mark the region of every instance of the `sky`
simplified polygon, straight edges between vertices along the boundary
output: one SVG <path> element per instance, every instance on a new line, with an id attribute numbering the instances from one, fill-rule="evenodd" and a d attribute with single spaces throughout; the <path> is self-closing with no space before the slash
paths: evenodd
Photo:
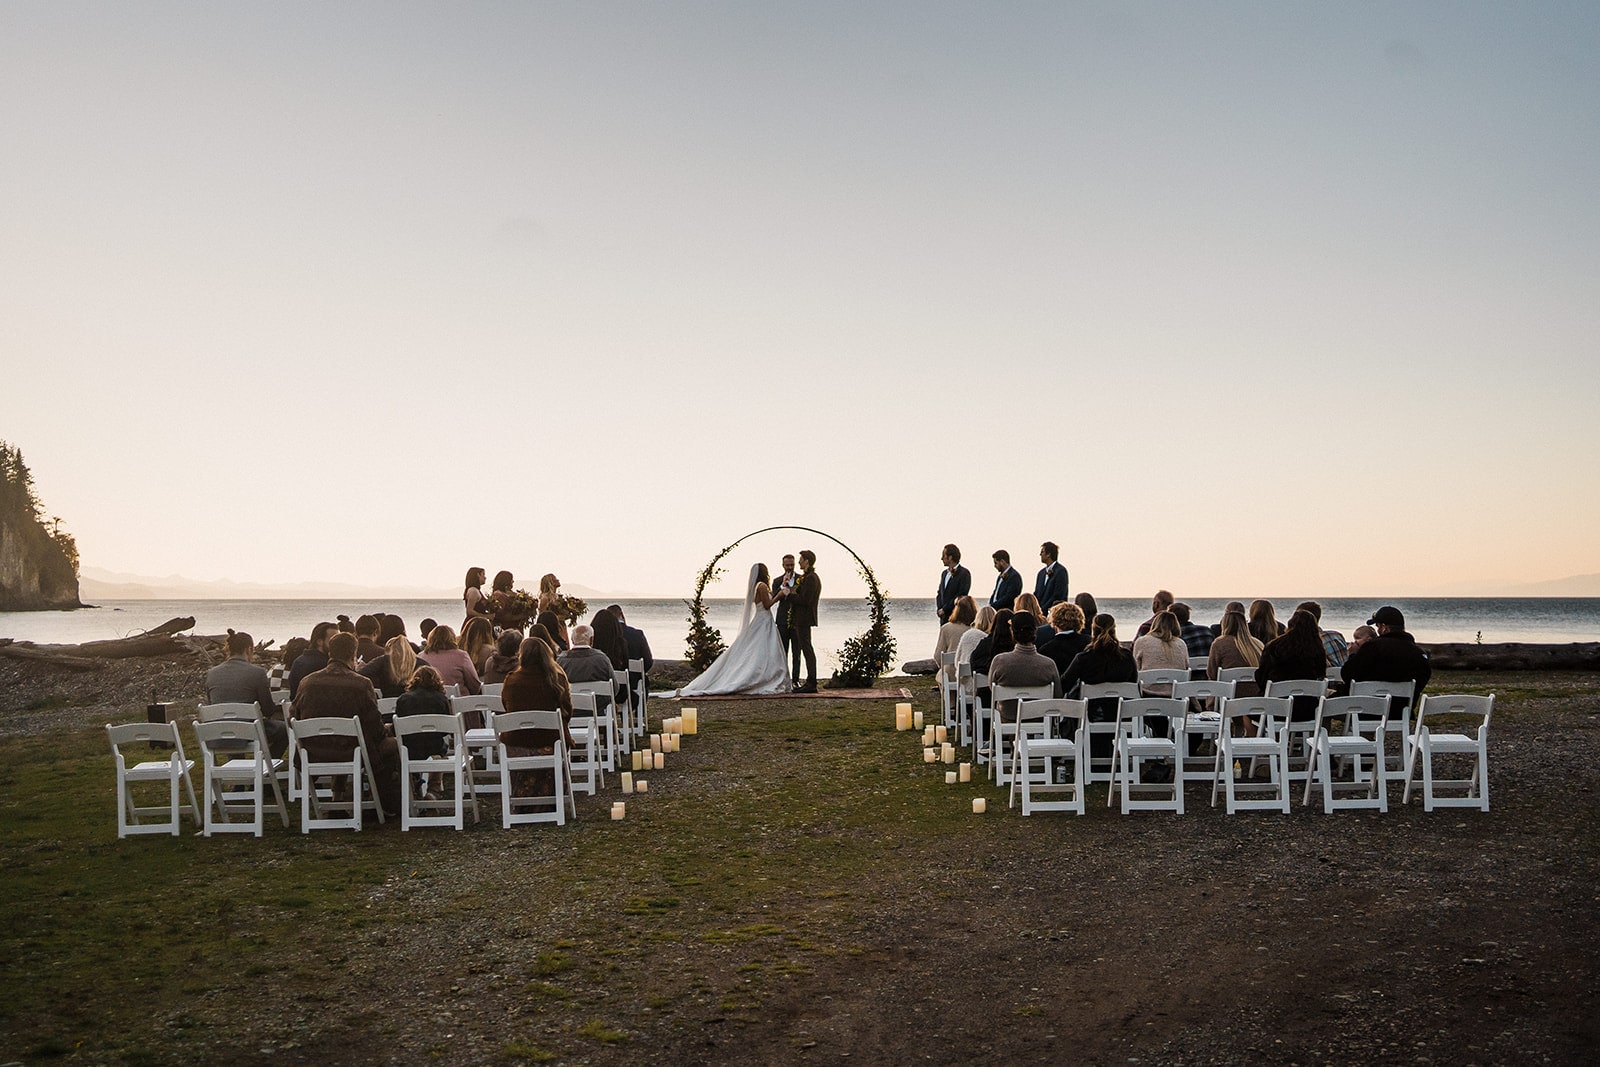
<path id="1" fill-rule="evenodd" d="M 1031 574 L 1042 540 L 1059 542 L 1074 587 L 1106 596 L 1407 595 L 1471 592 L 1600 571 L 1600 4 L 1577 3 L 227 3 L 0 3 L 0 436 L 22 448 L 48 511 L 77 537 L 84 565 L 134 574 L 458 588 L 469 565 L 632 595 L 683 595 L 713 552 L 758 527 L 806 525 L 851 545 L 895 595 L 932 596 L 943 543 L 958 543 L 986 589 L 990 552 L 1003 546 Z M 829 596 L 860 590 L 844 551 L 811 534 L 769 533 L 730 557 L 729 596 L 749 562 L 812 546 Z"/>

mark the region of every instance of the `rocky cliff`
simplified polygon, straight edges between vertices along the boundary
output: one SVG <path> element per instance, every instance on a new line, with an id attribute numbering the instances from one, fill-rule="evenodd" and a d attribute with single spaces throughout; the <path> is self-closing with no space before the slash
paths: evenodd
<path id="1" fill-rule="evenodd" d="M 38 522 L 18 516 L 0 515 L 0 611 L 80 608 L 78 581 L 72 562 L 54 537 Z"/>

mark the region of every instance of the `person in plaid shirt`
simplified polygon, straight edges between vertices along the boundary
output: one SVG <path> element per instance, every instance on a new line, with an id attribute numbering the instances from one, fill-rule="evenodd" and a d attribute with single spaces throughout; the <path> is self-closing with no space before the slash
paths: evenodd
<path id="1" fill-rule="evenodd" d="M 1349 656 L 1348 642 L 1340 632 L 1320 629 L 1322 609 L 1318 602 L 1310 601 L 1299 604 L 1296 610 L 1306 610 L 1317 620 L 1328 667 L 1342 666 Z"/>
<path id="2" fill-rule="evenodd" d="M 1180 635 L 1186 646 L 1190 657 L 1208 657 L 1214 636 L 1209 628 L 1191 622 L 1191 608 L 1186 604 L 1179 602 L 1173 604 L 1170 609 L 1180 622 Z"/>

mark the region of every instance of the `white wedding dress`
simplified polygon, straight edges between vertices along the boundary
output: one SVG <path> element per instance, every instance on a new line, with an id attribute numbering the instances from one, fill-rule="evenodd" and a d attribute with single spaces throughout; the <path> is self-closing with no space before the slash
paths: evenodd
<path id="1" fill-rule="evenodd" d="M 701 674 L 674 695 L 681 697 L 707 695 L 770 695 L 790 692 L 791 684 L 772 609 L 759 607 L 754 601 L 759 572 L 752 566 L 745 600 L 740 631 L 731 645 Z"/>

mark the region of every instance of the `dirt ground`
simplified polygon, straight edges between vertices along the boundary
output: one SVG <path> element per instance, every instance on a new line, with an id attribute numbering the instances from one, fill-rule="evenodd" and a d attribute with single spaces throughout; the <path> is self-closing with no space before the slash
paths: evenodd
<path id="1" fill-rule="evenodd" d="M 1455 675 L 1438 678 L 1434 691 L 1498 690 L 1489 813 L 1398 807 L 1379 813 L 1224 814 L 1194 788 L 1187 815 L 1106 811 L 1103 788 L 1090 790 L 1090 815 L 1018 815 L 992 787 L 946 786 L 909 736 L 892 731 L 892 702 L 774 700 L 706 703 L 703 731 L 622 824 L 605 822 L 612 792 L 584 801 L 578 826 L 499 829 L 495 815 L 465 834 L 405 835 L 390 829 L 305 843 L 288 830 L 225 846 L 268 867 L 342 861 L 351 849 L 401 850 L 393 870 L 368 889 L 362 908 L 394 922 L 327 922 L 297 912 L 316 937 L 275 947 L 268 973 L 208 986 L 140 1031 L 62 1051 L 66 1061 L 304 1063 L 1061 1063 L 1593 1063 L 1597 1044 L 1600 866 L 1595 789 L 1600 769 L 1600 675 Z M 11 668 L 1 734 L 88 727 L 149 681 L 98 682 L 105 705 L 27 711 L 16 686 L 52 691 L 34 668 Z M 281 932 L 281 916 L 265 903 L 239 920 Z M 910 681 L 919 709 L 936 706 L 926 681 Z M 970 814 L 973 795 L 989 796 L 988 814 Z"/>

